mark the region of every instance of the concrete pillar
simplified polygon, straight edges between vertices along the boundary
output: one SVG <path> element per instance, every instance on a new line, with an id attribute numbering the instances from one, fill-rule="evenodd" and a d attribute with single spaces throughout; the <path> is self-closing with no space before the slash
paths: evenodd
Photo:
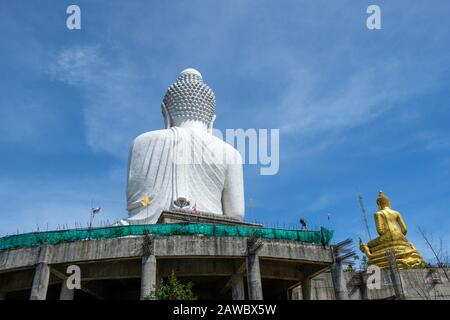
<path id="1" fill-rule="evenodd" d="M 157 275 L 156 258 L 154 255 L 147 255 L 142 257 L 141 283 L 141 299 L 143 299 L 150 294 L 155 291 Z"/>
<path id="2" fill-rule="evenodd" d="M 348 292 L 346 284 L 345 275 L 341 264 L 337 262 L 336 262 L 332 264 L 331 269 L 331 273 L 336 300 L 347 300 L 349 299 Z"/>
<path id="3" fill-rule="evenodd" d="M 73 289 L 69 289 L 67 286 L 67 282 L 68 281 L 64 280 L 61 285 L 61 288 L 59 300 L 74 300 L 74 294 L 75 290 Z"/>
<path id="4" fill-rule="evenodd" d="M 233 300 L 245 300 L 245 296 L 244 285 L 243 276 L 239 274 L 235 274 L 231 276 L 232 299 Z"/>
<path id="5" fill-rule="evenodd" d="M 260 269 L 259 258 L 257 254 L 249 254 L 247 257 L 247 281 L 249 300 L 263 300 L 263 296 L 261 276 Z"/>
<path id="6" fill-rule="evenodd" d="M 368 297 L 367 283 L 367 279 L 366 272 L 360 272 L 362 271 L 358 272 L 359 281 L 360 285 L 359 285 L 361 297 L 361 300 L 366 300 L 370 299 Z"/>
<path id="7" fill-rule="evenodd" d="M 396 298 L 400 300 L 404 300 L 405 298 L 404 290 L 403 289 L 402 280 L 398 269 L 396 268 L 390 268 L 389 272 L 391 280 L 394 290 Z"/>
<path id="8" fill-rule="evenodd" d="M 30 300 L 45 300 L 46 298 L 48 287 L 50 275 L 50 266 L 46 263 L 40 263 L 36 266 L 31 291 Z"/>
<path id="9" fill-rule="evenodd" d="M 310 300 L 312 299 L 311 292 L 311 281 L 313 281 L 309 278 L 308 278 L 304 280 L 303 281 L 301 285 L 302 293 L 302 300 Z"/>
<path id="10" fill-rule="evenodd" d="M 294 288 L 288 288 L 286 291 L 286 300 L 293 300 L 294 298 Z"/>

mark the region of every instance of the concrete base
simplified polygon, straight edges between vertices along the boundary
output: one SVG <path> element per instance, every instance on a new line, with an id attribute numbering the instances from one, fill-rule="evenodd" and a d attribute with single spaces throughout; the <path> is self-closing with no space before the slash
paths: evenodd
<path id="1" fill-rule="evenodd" d="M 151 293 L 155 292 L 157 284 L 157 265 L 156 258 L 153 254 L 149 256 L 144 256 L 142 259 L 141 283 L 141 292 L 140 299 L 146 299 Z"/>
<path id="2" fill-rule="evenodd" d="M 203 212 L 194 212 L 190 210 L 178 210 L 174 211 L 163 211 L 160 216 L 157 222 L 158 224 L 171 223 L 197 223 L 220 224 L 253 227 L 259 228 L 263 225 L 246 222 L 236 218 L 226 216 Z"/>
<path id="3" fill-rule="evenodd" d="M 303 281 L 301 286 L 302 292 L 302 296 L 303 300 L 311 300 L 312 296 L 311 295 L 311 279 L 307 279 Z"/>
<path id="4" fill-rule="evenodd" d="M 66 281 L 62 281 L 64 282 L 61 285 L 60 298 L 58 299 L 63 300 L 74 300 L 75 289 L 69 289 L 67 286 L 67 285 Z"/>
<path id="5" fill-rule="evenodd" d="M 334 263 L 331 267 L 331 274 L 335 295 L 336 300 L 347 300 L 349 299 L 348 292 L 346 284 L 344 272 L 343 273 L 342 265 L 338 263 Z"/>
<path id="6" fill-rule="evenodd" d="M 407 300 L 450 300 L 450 283 L 447 279 L 442 269 L 411 269 L 407 270 L 399 270 L 404 297 Z M 349 300 L 374 300 L 397 299 L 396 285 L 393 281 L 390 270 L 381 270 L 380 288 L 376 288 L 368 289 L 366 282 L 369 274 L 360 271 L 356 272 L 343 272 L 343 281 L 348 289 Z M 336 300 L 333 284 L 331 272 L 325 272 L 311 279 L 311 300 Z M 298 287 L 293 292 L 294 299 L 301 299 L 302 292 L 302 288 Z"/>
<path id="7" fill-rule="evenodd" d="M 248 290 L 249 300 L 263 300 L 263 295 L 261 279 L 260 267 L 259 258 L 257 254 L 252 254 L 247 257 L 247 274 Z"/>
<path id="8" fill-rule="evenodd" d="M 48 287 L 50 275 L 50 266 L 46 263 L 39 263 L 36 268 L 32 286 L 31 291 L 30 300 L 45 300 L 46 298 Z"/>
<path id="9" fill-rule="evenodd" d="M 209 237 L 200 236 L 163 236 L 152 239 L 151 254 L 143 259 L 145 237 L 131 237 L 80 241 L 40 247 L 22 248 L 0 251 L 0 292 L 7 293 L 7 298 L 16 299 L 82 299 L 138 299 L 152 293 L 159 277 L 168 277 L 173 272 L 183 282 L 193 281 L 193 292 L 201 299 L 245 299 L 245 274 L 247 274 L 247 290 L 249 299 L 263 299 L 263 289 L 267 288 L 265 299 L 285 299 L 287 290 L 302 282 L 305 277 L 312 277 L 329 268 L 331 263 L 330 247 L 283 240 L 260 239 L 262 244 L 256 254 L 249 254 L 248 239 L 244 237 Z M 82 288 L 75 293 L 57 289 L 67 277 L 66 270 L 69 265 L 78 265 L 81 270 Z"/>
<path id="10" fill-rule="evenodd" d="M 401 300 L 405 299 L 405 296 L 403 287 L 403 283 L 400 272 L 398 269 L 389 269 L 390 279 L 391 277 L 391 282 L 393 286 L 396 299 Z"/>
<path id="11" fill-rule="evenodd" d="M 231 276 L 232 300 L 245 300 L 244 280 L 242 275 L 237 274 Z"/>

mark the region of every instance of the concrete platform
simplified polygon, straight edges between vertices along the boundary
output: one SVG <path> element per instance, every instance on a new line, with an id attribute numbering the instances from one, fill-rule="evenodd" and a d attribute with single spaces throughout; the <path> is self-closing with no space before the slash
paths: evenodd
<path id="1" fill-rule="evenodd" d="M 442 268 L 425 268 L 423 269 L 408 269 L 398 270 L 401 282 L 400 288 L 402 292 L 403 299 L 410 300 L 450 300 L 450 284 Z M 381 278 L 380 287 L 371 289 L 366 286 L 368 274 L 362 271 L 348 272 L 344 272 L 344 281 L 349 293 L 349 300 L 387 300 L 398 299 L 392 277 L 389 269 L 383 269 L 380 274 Z M 311 284 L 312 300 L 336 300 L 331 272 L 325 272 L 312 279 Z M 300 287 L 293 290 L 293 299 L 302 299 L 302 288 Z M 446 269 L 447 274 L 450 274 L 450 269 Z"/>
<path id="2" fill-rule="evenodd" d="M 170 211 L 163 211 L 158 219 L 157 224 L 174 223 L 202 223 L 215 224 L 230 225 L 252 227 L 259 228 L 263 225 L 243 221 L 237 218 L 221 215 L 205 212 L 194 212 L 191 210 L 172 210 Z"/>
<path id="3" fill-rule="evenodd" d="M 202 299 L 287 299 L 291 297 L 291 290 L 306 281 L 328 269 L 333 261 L 331 247 L 293 241 L 239 237 L 210 237 L 198 236 L 164 236 L 152 238 L 143 236 L 110 239 L 88 240 L 29 248 L 22 248 L 0 251 L 0 298 L 15 299 L 135 299 L 143 298 L 156 288 L 162 279 L 166 278 L 173 272 L 183 282 L 190 281 L 194 283 L 193 291 Z M 65 279 L 70 275 L 66 273 L 68 265 L 80 266 L 82 286 L 81 290 L 66 291 Z"/>

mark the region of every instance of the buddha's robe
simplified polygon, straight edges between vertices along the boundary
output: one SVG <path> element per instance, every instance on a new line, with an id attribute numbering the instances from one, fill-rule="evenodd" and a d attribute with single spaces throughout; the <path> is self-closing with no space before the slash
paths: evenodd
<path id="1" fill-rule="evenodd" d="M 405 236 L 407 229 L 405 224 L 401 215 L 398 211 L 393 210 L 389 208 L 386 208 L 375 213 L 375 219 L 376 227 L 377 231 L 380 236 L 373 240 L 369 241 L 368 245 L 370 249 L 371 248 L 377 247 L 377 246 L 394 241 L 408 242 Z"/>
<path id="2" fill-rule="evenodd" d="M 144 133 L 136 138 L 130 151 L 128 167 L 127 198 L 128 219 L 122 220 L 119 224 L 151 224 L 156 223 L 162 211 L 174 209 L 174 201 L 181 197 L 186 198 L 190 203 L 189 209 L 217 214 L 242 219 L 244 212 L 244 201 L 242 167 L 242 159 L 238 151 L 228 144 L 207 132 L 192 128 L 170 127 L 172 128 Z M 150 204 L 144 203 L 147 196 Z"/>

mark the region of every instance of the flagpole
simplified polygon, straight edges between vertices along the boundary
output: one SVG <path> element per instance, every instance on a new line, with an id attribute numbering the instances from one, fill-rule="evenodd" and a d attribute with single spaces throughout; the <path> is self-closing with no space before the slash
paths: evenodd
<path id="1" fill-rule="evenodd" d="M 90 229 L 92 228 L 93 218 L 93 200 L 91 200 L 90 216 L 89 230 Z"/>
<path id="2" fill-rule="evenodd" d="M 93 208 L 93 200 L 91 200 L 90 213 L 90 220 L 88 230 L 88 237 L 89 241 L 91 238 L 91 234 L 90 236 L 91 232 L 92 224 Z"/>

